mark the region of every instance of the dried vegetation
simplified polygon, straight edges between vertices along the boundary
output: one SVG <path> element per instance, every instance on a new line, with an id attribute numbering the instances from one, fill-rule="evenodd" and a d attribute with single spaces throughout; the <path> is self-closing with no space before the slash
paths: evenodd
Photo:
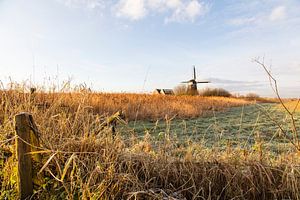
<path id="1" fill-rule="evenodd" d="M 43 163 L 35 163 L 35 169 L 38 175 L 35 179 L 35 193 L 33 198 L 44 199 L 192 199 L 299 199 L 300 177 L 299 167 L 300 161 L 298 151 L 292 151 L 275 157 L 264 151 L 262 144 L 258 141 L 254 149 L 244 149 L 228 145 L 224 150 L 210 149 L 192 141 L 178 142 L 169 132 L 165 132 L 160 141 L 156 141 L 147 133 L 142 140 L 137 138 L 133 130 L 126 135 L 117 134 L 114 138 L 109 129 L 100 129 L 99 124 L 105 120 L 105 116 L 118 110 L 124 110 L 129 120 L 140 119 L 155 119 L 164 117 L 165 115 L 183 117 L 195 117 L 205 114 L 210 110 L 221 110 L 228 107 L 241 105 L 248 102 L 239 99 L 190 97 L 186 96 L 178 97 L 157 96 L 129 94 L 97 94 L 88 92 L 66 93 L 40 93 L 32 94 L 14 90 L 1 91 L 0 106 L 0 134 L 1 148 L 0 161 L 1 198 L 16 198 L 16 163 L 14 149 L 14 115 L 22 111 L 26 111 L 32 113 L 40 132 L 42 146 L 37 153 L 43 154 Z"/>

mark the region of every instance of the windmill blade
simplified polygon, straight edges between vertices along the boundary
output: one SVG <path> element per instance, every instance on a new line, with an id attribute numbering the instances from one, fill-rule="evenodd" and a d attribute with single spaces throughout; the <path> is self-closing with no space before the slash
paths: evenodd
<path id="1" fill-rule="evenodd" d="M 189 83 L 189 81 L 183 81 L 180 83 Z"/>
<path id="2" fill-rule="evenodd" d="M 193 66 L 194 78 L 195 81 L 196 79 L 196 73 L 195 66 Z"/>
<path id="3" fill-rule="evenodd" d="M 197 81 L 197 83 L 210 83 L 210 81 Z"/>

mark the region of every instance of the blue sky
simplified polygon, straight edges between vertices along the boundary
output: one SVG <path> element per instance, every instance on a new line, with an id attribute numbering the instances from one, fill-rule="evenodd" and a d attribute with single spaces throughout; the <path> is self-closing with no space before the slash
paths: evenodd
<path id="1" fill-rule="evenodd" d="M 196 65 L 199 79 L 209 79 L 213 83 L 199 87 L 222 87 L 234 93 L 241 93 L 256 92 L 263 96 L 272 96 L 272 92 L 266 75 L 262 68 L 251 61 L 256 57 L 265 57 L 265 61 L 278 81 L 282 95 L 288 97 L 298 97 L 300 93 L 300 0 L 110 0 L 0 0 L 0 80 L 6 84 L 10 78 L 15 81 L 30 80 L 36 84 L 55 83 L 71 78 L 74 83 L 85 83 L 92 86 L 93 90 L 106 91 L 149 92 L 157 88 L 173 88 L 181 82 L 191 78 L 193 65 Z"/>

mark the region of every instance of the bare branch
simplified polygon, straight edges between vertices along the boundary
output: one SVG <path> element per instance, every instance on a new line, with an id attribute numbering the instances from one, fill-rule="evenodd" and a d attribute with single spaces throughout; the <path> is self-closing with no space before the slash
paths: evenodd
<path id="1" fill-rule="evenodd" d="M 270 70 L 268 70 L 264 62 L 264 57 L 261 62 L 259 58 L 257 58 L 253 60 L 253 61 L 258 64 L 264 69 L 268 76 L 272 89 L 277 97 L 281 105 L 289 116 L 290 116 L 292 123 L 292 128 L 293 138 L 295 142 L 291 143 L 295 146 L 297 142 L 297 148 L 299 151 L 299 143 L 298 134 L 295 121 L 294 114 L 295 111 L 299 103 L 300 99 L 298 101 L 296 106 L 292 112 L 290 111 L 284 103 L 280 95 L 276 78 L 273 76 Z M 276 122 L 277 125 L 283 132 L 282 128 L 278 122 L 275 121 L 277 120 L 272 119 L 273 122 Z M 287 135 L 284 131 L 283 133 L 287 138 Z M 289 137 L 288 139 L 291 141 Z"/>

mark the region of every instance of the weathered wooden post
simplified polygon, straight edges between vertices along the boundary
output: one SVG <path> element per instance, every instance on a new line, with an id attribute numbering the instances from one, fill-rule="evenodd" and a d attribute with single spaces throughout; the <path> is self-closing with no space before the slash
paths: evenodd
<path id="1" fill-rule="evenodd" d="M 33 190 L 32 171 L 33 170 L 32 166 L 32 162 L 30 153 L 32 149 L 30 145 L 31 143 L 32 145 L 33 138 L 32 134 L 34 134 L 33 128 L 37 128 L 36 127 L 33 121 L 31 114 L 27 113 L 21 113 L 17 115 L 16 114 L 15 119 L 16 133 L 18 137 L 17 136 L 16 143 L 16 147 L 18 163 L 18 187 L 19 195 L 20 199 L 25 199 L 29 197 L 33 194 Z M 38 138 L 34 138 L 37 139 L 38 141 Z"/>

